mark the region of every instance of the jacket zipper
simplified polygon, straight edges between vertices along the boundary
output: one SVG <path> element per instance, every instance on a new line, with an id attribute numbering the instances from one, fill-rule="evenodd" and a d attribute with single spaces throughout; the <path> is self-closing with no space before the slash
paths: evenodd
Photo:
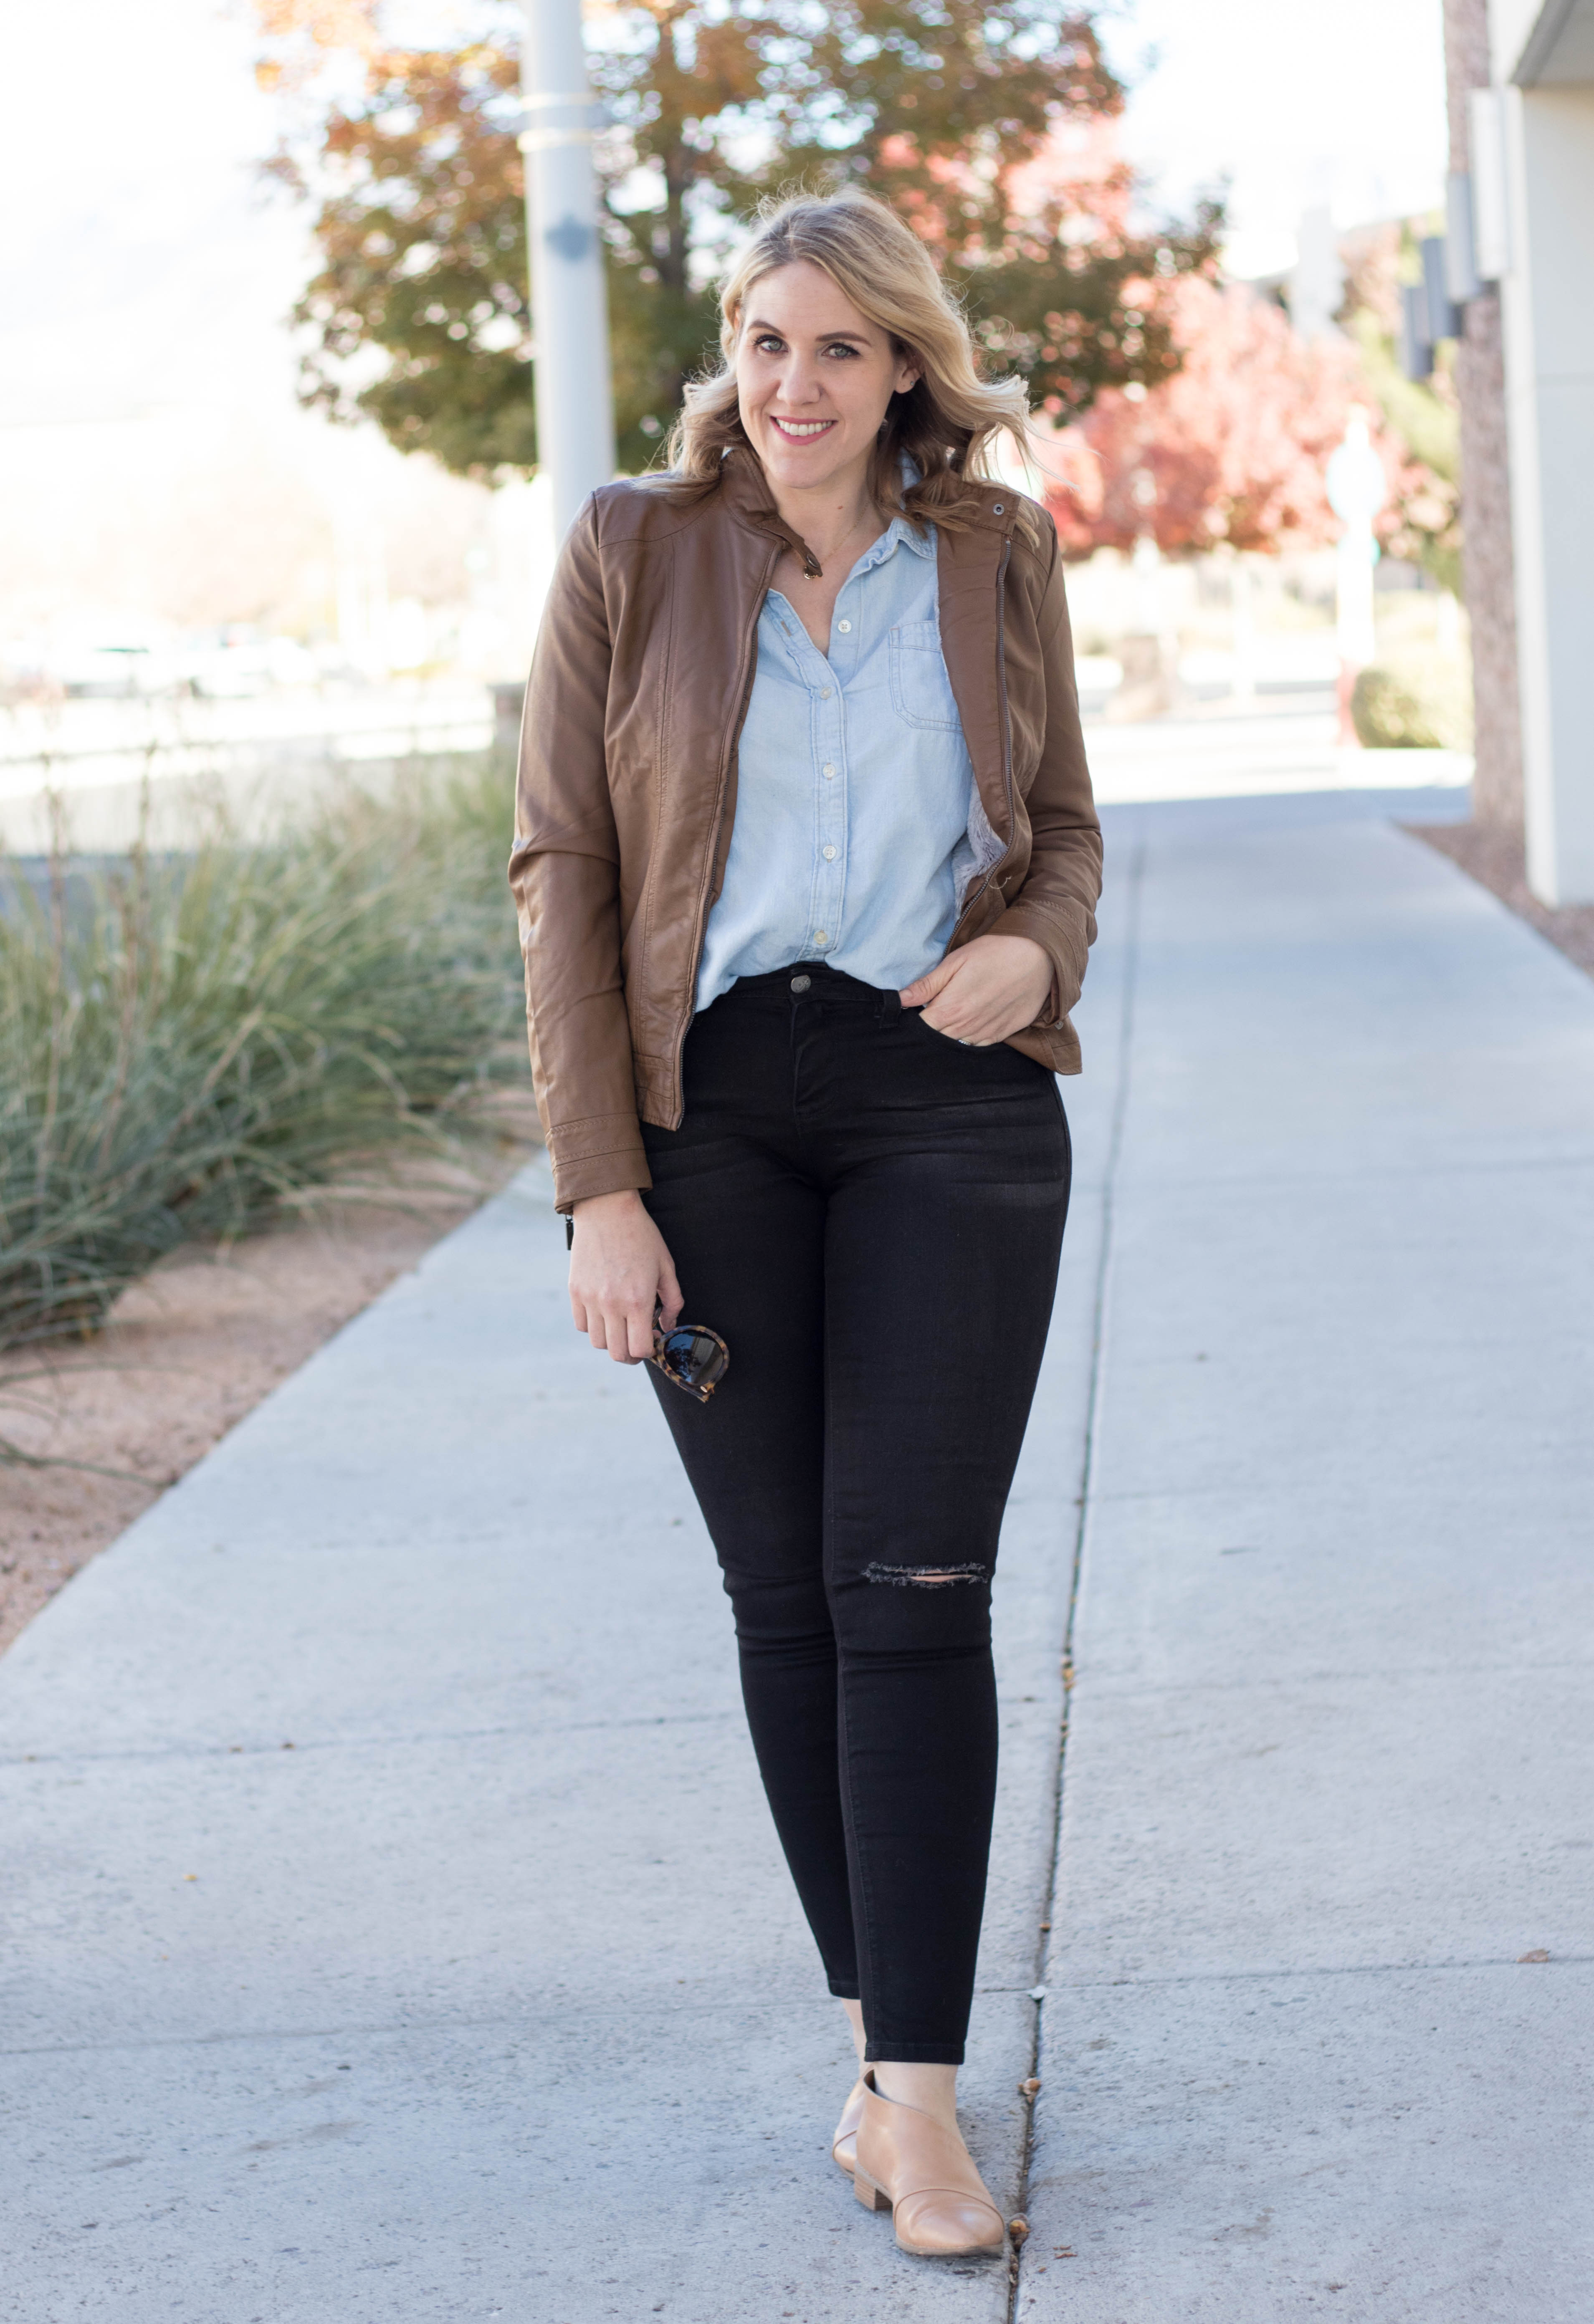
<path id="1" fill-rule="evenodd" d="M 1011 541 L 1009 535 L 1004 541 L 1003 552 L 997 579 L 996 621 L 997 624 L 997 670 L 1002 713 L 1004 786 L 1009 818 L 1009 836 L 1006 852 L 1010 853 L 1016 835 L 1016 805 L 1013 779 L 1010 711 L 1005 661 L 1005 577 L 1010 559 Z"/>
<path id="2" fill-rule="evenodd" d="M 1005 666 L 1005 577 L 1010 558 L 1010 536 L 1004 540 L 1003 551 L 996 579 L 996 657 L 998 688 L 1001 706 L 1004 789 L 1009 820 L 1009 836 L 1002 853 L 990 868 L 973 895 L 966 901 L 959 920 L 961 925 L 989 888 L 998 865 L 1010 853 L 1016 829 L 1016 808 L 1013 786 L 1010 715 Z"/>
<path id="3" fill-rule="evenodd" d="M 686 1006 L 675 1039 L 673 1064 L 676 1111 L 681 1111 L 681 1071 L 685 1040 L 695 1013 L 694 1001 L 705 935 L 709 888 L 712 884 L 724 810 L 731 754 L 744 718 L 751 687 L 754 659 L 753 647 L 761 608 L 780 552 L 778 549 L 769 559 L 757 595 L 752 617 L 744 635 L 738 675 L 740 685 L 735 711 L 723 743 L 714 809 L 704 878 L 700 889 L 691 957 Z"/>

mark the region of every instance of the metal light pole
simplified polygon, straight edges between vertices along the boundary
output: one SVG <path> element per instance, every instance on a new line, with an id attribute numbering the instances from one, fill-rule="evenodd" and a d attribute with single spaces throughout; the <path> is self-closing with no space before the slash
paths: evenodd
<path id="1" fill-rule="evenodd" d="M 526 0 L 522 81 L 526 124 L 519 142 L 525 156 L 539 469 L 549 481 L 554 538 L 561 541 L 590 491 L 613 478 L 614 447 L 605 288 L 592 150 L 592 106 L 582 36 L 580 0 Z"/>

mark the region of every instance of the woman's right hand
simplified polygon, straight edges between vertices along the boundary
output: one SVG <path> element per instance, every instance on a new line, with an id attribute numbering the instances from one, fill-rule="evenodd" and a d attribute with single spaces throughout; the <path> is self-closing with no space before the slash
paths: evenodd
<path id="1" fill-rule="evenodd" d="M 678 1321 L 683 1301 L 668 1247 L 634 1189 L 582 1199 L 573 1206 L 574 1231 L 569 1277 L 571 1305 L 576 1328 L 586 1333 L 594 1348 L 606 1350 L 616 1362 L 635 1363 L 652 1354 L 655 1305 L 660 1306 L 662 1328 L 669 1329 Z"/>

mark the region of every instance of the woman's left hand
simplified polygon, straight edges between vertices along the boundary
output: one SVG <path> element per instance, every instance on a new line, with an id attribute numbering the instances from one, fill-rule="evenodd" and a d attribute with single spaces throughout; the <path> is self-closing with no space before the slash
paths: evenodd
<path id="1" fill-rule="evenodd" d="M 1051 960 L 1040 943 L 1026 936 L 995 934 L 980 936 L 955 951 L 899 994 L 904 1007 L 922 1007 L 924 1022 L 934 1030 L 973 1046 L 990 1046 L 1036 1023 L 1052 993 L 1054 973 Z"/>

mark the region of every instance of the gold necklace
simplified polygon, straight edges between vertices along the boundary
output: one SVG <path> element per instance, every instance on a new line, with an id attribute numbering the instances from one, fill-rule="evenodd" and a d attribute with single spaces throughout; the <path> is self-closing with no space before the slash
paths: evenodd
<path id="1" fill-rule="evenodd" d="M 853 527 L 824 556 L 833 562 L 836 560 L 853 538 L 876 520 L 878 512 L 872 511 L 855 521 Z M 823 569 L 810 576 L 806 570 L 800 576 L 805 579 L 823 578 Z M 818 551 L 813 551 L 811 542 L 809 546 L 817 564 L 823 565 Z"/>

